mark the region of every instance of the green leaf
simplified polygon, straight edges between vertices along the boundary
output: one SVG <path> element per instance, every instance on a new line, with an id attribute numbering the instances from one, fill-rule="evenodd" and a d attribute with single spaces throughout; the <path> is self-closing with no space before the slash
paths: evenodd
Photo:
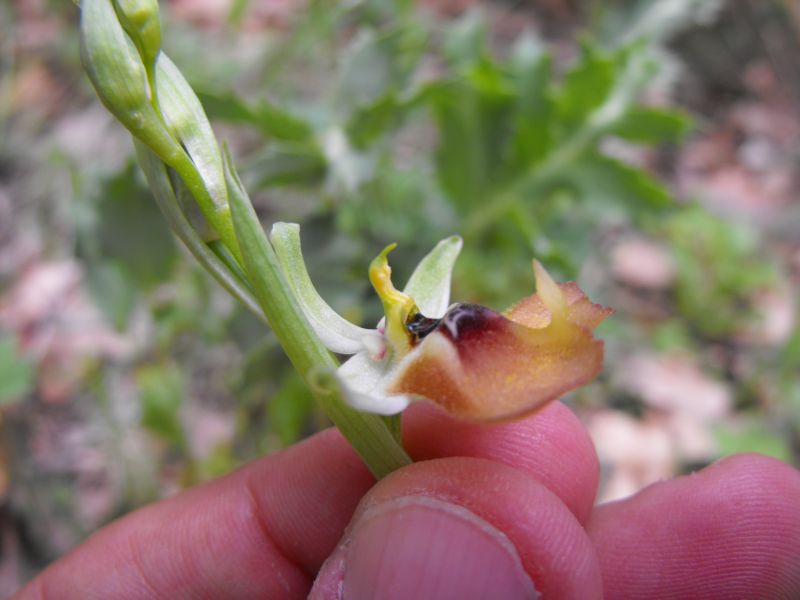
<path id="1" fill-rule="evenodd" d="M 263 99 L 253 105 L 246 102 L 236 94 L 205 90 L 198 93 L 201 101 L 210 118 L 235 123 L 254 126 L 265 136 L 283 141 L 298 142 L 307 142 L 313 138 L 313 129 L 310 123 L 286 109 L 268 100 Z"/>
<path id="2" fill-rule="evenodd" d="M 581 121 L 593 111 L 604 103 L 613 89 L 617 75 L 617 66 L 614 58 L 585 43 L 582 48 L 582 54 L 579 60 L 566 75 L 560 92 L 557 97 L 557 107 L 560 118 L 570 123 L 576 123 Z"/>
<path id="3" fill-rule="evenodd" d="M 689 115 L 677 109 L 661 108 L 638 107 L 631 110 L 607 132 L 633 142 L 649 144 L 666 143 L 676 143 L 683 139 L 693 128 L 693 121 Z"/>
<path id="4" fill-rule="evenodd" d="M 159 284 L 168 277 L 178 257 L 174 241 L 168 230 L 158 209 L 154 204 L 150 193 L 141 183 L 133 163 L 129 163 L 121 172 L 103 183 L 99 193 L 97 208 L 97 222 L 92 243 L 97 243 L 98 259 L 115 262 L 123 266 L 127 276 L 133 279 L 132 286 L 137 289 L 147 290 Z M 120 279 L 107 273 L 101 277 L 109 281 L 113 278 Z"/>
<path id="5" fill-rule="evenodd" d="M 33 390 L 35 379 L 35 364 L 18 353 L 16 339 L 12 336 L 0 335 L 0 406 L 8 405 L 19 400 Z"/>
<path id="6" fill-rule="evenodd" d="M 482 10 L 474 9 L 467 12 L 450 27 L 446 33 L 444 48 L 445 57 L 454 65 L 461 66 L 474 62 L 484 52 L 486 33 L 486 20 Z"/>
<path id="7" fill-rule="evenodd" d="M 511 169 L 518 171 L 531 167 L 543 161 L 551 151 L 555 142 L 553 131 L 554 112 L 552 96 L 551 69 L 552 57 L 548 54 L 541 53 L 530 56 L 528 60 L 518 59 L 515 66 L 515 77 L 517 82 L 518 94 L 516 110 L 512 127 L 513 131 L 509 141 L 508 160 Z"/>
<path id="8" fill-rule="evenodd" d="M 787 440 L 772 432 L 764 430 L 763 418 L 754 418 L 740 428 L 727 427 L 718 429 L 715 433 L 721 456 L 747 452 L 753 452 L 763 454 L 787 462 L 791 462 L 792 454 L 790 446 Z"/>
<path id="9" fill-rule="evenodd" d="M 290 373 L 283 381 L 281 386 L 269 400 L 268 409 L 269 427 L 272 433 L 276 434 L 283 445 L 287 446 L 299 440 L 303 434 L 305 426 L 313 409 L 313 399 L 302 379 L 294 373 Z"/>
<path id="10" fill-rule="evenodd" d="M 484 152 L 477 104 L 477 100 L 466 85 L 453 83 L 452 87 L 440 89 L 435 98 L 434 113 L 438 123 L 440 140 L 436 152 L 437 175 L 443 188 L 457 206 L 464 208 L 477 205 L 483 197 L 487 182 L 487 162 Z"/>
<path id="11" fill-rule="evenodd" d="M 185 446 L 186 440 L 185 433 L 180 414 L 184 393 L 184 387 L 183 378 L 180 371 L 174 364 L 145 366 L 136 373 L 136 380 L 139 391 L 141 407 L 141 425 L 171 443 L 181 447 Z"/>
<path id="12" fill-rule="evenodd" d="M 305 144 L 270 148 L 247 166 L 247 175 L 258 177 L 253 185 L 254 189 L 262 189 L 280 186 L 299 186 L 304 187 L 321 185 L 328 171 L 328 162 L 318 147 L 314 145 Z"/>
<path id="13" fill-rule="evenodd" d="M 359 149 L 364 149 L 377 139 L 391 132 L 401 121 L 407 108 L 398 98 L 394 91 L 389 91 L 368 104 L 358 107 L 348 122 L 346 128 L 348 136 L 355 147 Z"/>
<path id="14" fill-rule="evenodd" d="M 345 52 L 341 66 L 336 95 L 336 105 L 344 115 L 348 115 L 359 107 L 375 102 L 380 98 L 390 92 L 401 92 L 405 87 L 425 48 L 427 35 L 422 30 L 409 24 L 392 29 L 385 33 L 377 34 L 371 30 L 362 30 L 354 42 Z"/>
<path id="15" fill-rule="evenodd" d="M 585 201 L 603 206 L 616 205 L 624 208 L 626 212 L 647 214 L 651 214 L 654 209 L 665 209 L 675 206 L 673 196 L 660 181 L 642 169 L 636 168 L 612 158 L 593 152 L 580 160 L 568 173 L 571 184 L 575 186 Z"/>
<path id="16" fill-rule="evenodd" d="M 97 303 L 116 329 L 123 330 L 127 327 L 128 321 L 137 297 L 137 290 L 135 279 L 123 264 L 116 261 L 106 260 L 92 266 L 88 273 L 87 281 L 89 290 L 93 298 Z"/>
<path id="17" fill-rule="evenodd" d="M 488 61 L 472 70 L 472 75 L 482 70 L 482 76 L 463 78 L 443 82 L 435 89 L 430 89 L 427 95 L 432 106 L 439 130 L 439 142 L 436 152 L 437 173 L 441 186 L 456 206 L 464 210 L 470 210 L 484 201 L 493 188 L 503 183 L 507 175 L 506 149 L 510 132 L 514 97 L 506 86 L 498 87 L 490 83 L 490 78 L 483 77 L 496 66 L 488 66 Z"/>

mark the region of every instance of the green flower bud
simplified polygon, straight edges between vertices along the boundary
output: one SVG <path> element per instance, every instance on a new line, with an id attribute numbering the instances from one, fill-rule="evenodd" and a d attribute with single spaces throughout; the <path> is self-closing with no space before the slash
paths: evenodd
<path id="1" fill-rule="evenodd" d="M 151 101 L 151 91 L 145 67 L 135 46 L 122 28 L 110 0 L 82 0 L 81 12 L 80 37 L 82 63 L 100 99 L 109 110 L 131 133 L 149 146 L 168 164 L 176 163 L 183 151 L 179 144 L 172 138 Z"/>
<path id="2" fill-rule="evenodd" d="M 161 31 L 159 13 L 158 0 L 114 0 L 116 11 L 122 25 L 137 47 L 148 70 L 152 69 L 161 47 Z"/>
<path id="3" fill-rule="evenodd" d="M 200 101 L 180 71 L 167 55 L 162 53 L 157 62 L 156 86 L 161 112 L 167 127 L 172 135 L 178 140 L 189 155 L 197 169 L 213 202 L 213 209 L 217 212 L 228 212 L 228 197 L 221 155 L 216 138 Z"/>

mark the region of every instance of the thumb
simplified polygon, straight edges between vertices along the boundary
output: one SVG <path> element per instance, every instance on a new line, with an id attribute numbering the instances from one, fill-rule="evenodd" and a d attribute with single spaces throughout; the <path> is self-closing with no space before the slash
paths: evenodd
<path id="1" fill-rule="evenodd" d="M 497 599 L 526 599 L 539 597 L 578 598 L 599 598 L 601 587 L 598 564 L 585 533 L 568 509 L 554 495 L 522 473 L 508 467 L 480 459 L 451 458 L 415 464 L 378 483 L 362 501 L 339 547 L 324 565 L 310 597 L 314 599 L 360 600 Z"/>

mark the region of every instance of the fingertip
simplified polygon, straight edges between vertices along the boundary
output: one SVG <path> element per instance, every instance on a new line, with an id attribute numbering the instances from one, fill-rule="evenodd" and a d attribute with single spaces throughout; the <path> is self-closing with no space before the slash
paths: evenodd
<path id="1" fill-rule="evenodd" d="M 404 439 L 406 447 L 415 460 L 425 460 L 450 456 L 462 456 L 487 459 L 516 468 L 542 484 L 560 498 L 582 524 L 588 520 L 594 504 L 599 478 L 599 463 L 595 449 L 587 431 L 574 412 L 560 402 L 555 402 L 535 414 L 520 420 L 501 424 L 478 424 L 455 419 L 436 407 L 426 403 L 413 404 L 404 414 Z"/>
<path id="2" fill-rule="evenodd" d="M 651 486 L 630 498 L 598 507 L 587 529 L 600 557 L 607 598 L 647 597 L 672 598 L 698 597 L 713 598 L 747 597 L 800 598 L 800 472 L 779 460 L 755 454 L 728 457 L 697 473 Z"/>
<path id="3" fill-rule="evenodd" d="M 340 583 L 347 599 L 349 589 L 359 598 L 407 598 L 411 587 L 417 600 L 437 597 L 436 590 L 460 590 L 458 598 L 534 598 L 533 587 L 545 597 L 590 599 L 602 597 L 601 580 L 597 562 L 585 531 L 564 504 L 549 490 L 519 470 L 487 460 L 455 457 L 415 463 L 380 481 L 362 500 L 341 546 L 324 567 L 315 586 L 316 597 Z M 517 572 L 523 573 L 533 584 L 527 588 Z M 516 572 L 513 567 L 515 559 L 520 565 Z"/>

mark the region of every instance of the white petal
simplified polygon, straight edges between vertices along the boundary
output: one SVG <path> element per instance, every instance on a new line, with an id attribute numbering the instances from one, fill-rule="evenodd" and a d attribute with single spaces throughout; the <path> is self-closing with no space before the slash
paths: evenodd
<path id="1" fill-rule="evenodd" d="M 432 318 L 439 318 L 443 317 L 449 305 L 452 271 L 463 244 L 462 239 L 458 236 L 452 236 L 439 242 L 430 253 L 423 258 L 411 276 L 403 292 L 413 298 L 423 315 Z"/>
<path id="2" fill-rule="evenodd" d="M 344 399 L 352 407 L 358 410 L 383 415 L 391 415 L 399 413 L 407 407 L 412 399 L 406 395 L 388 395 L 383 392 L 383 382 L 388 370 L 388 361 L 373 361 L 366 352 L 361 352 L 347 360 L 336 372 L 336 377 L 340 385 Z"/>
<path id="3" fill-rule="evenodd" d="M 300 304 L 305 315 L 314 330 L 328 349 L 341 354 L 354 354 L 364 349 L 363 340 L 375 334 L 374 330 L 366 329 L 355 325 L 345 319 L 333 310 L 317 292 L 310 278 L 303 259 L 300 242 L 299 225 L 292 223 L 275 223 L 272 228 L 270 238 L 281 267 Z"/>

